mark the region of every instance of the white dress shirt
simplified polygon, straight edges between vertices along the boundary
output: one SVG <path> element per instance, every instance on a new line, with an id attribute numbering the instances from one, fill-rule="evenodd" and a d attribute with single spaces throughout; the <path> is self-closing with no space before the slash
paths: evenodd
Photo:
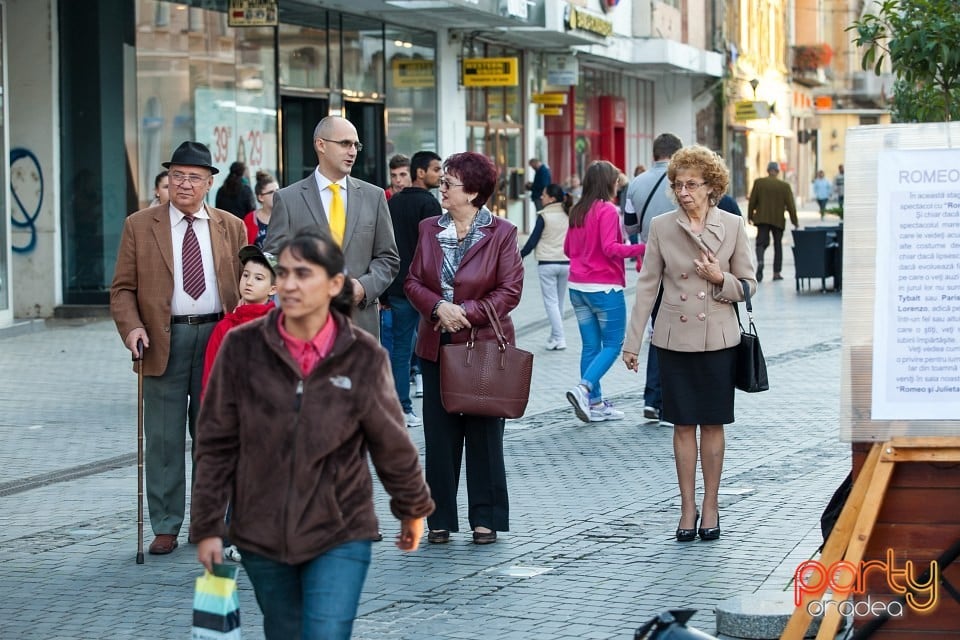
<path id="1" fill-rule="evenodd" d="M 324 210 L 329 222 L 330 207 L 333 195 L 331 190 L 326 188 L 333 182 L 319 172 L 319 168 L 317 168 L 314 173 Z M 348 208 L 347 179 L 344 177 L 335 182 L 340 185 L 340 192 L 343 203 L 345 216 Z"/>
<path id="2" fill-rule="evenodd" d="M 174 292 L 171 304 L 171 314 L 175 316 L 180 315 L 200 315 L 221 312 L 222 308 L 215 272 L 210 230 L 210 218 L 205 206 L 194 215 L 193 229 L 199 243 L 203 265 L 205 291 L 196 301 L 184 291 L 183 280 L 183 267 L 182 244 L 188 225 L 185 219 L 186 216 L 171 203 L 169 209 L 173 250 L 174 274 Z"/>

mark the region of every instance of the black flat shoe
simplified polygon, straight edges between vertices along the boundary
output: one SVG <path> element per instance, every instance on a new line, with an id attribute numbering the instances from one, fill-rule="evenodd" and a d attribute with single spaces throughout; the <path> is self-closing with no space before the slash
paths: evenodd
<path id="1" fill-rule="evenodd" d="M 435 544 L 442 544 L 450 542 L 450 531 L 446 530 L 430 530 L 428 533 L 428 542 Z"/>
<path id="2" fill-rule="evenodd" d="M 496 531 L 483 532 L 475 531 L 473 533 L 473 543 L 479 545 L 494 544 L 497 540 L 497 535 Z"/>
<path id="3" fill-rule="evenodd" d="M 719 524 L 719 514 L 718 512 L 717 522 L 717 526 L 709 528 L 698 528 L 697 533 L 702 541 L 707 541 L 719 539 L 721 532 Z"/>
<path id="4" fill-rule="evenodd" d="M 676 538 L 678 542 L 689 542 L 696 539 L 697 531 L 696 525 L 700 516 L 699 512 L 697 512 L 694 525 L 694 528 L 688 529 L 678 528 L 676 531 Z"/>

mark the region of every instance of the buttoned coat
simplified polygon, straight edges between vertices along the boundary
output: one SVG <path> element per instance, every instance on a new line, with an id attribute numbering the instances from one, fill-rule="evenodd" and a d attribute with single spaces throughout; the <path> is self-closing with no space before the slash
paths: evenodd
<path id="1" fill-rule="evenodd" d="M 794 227 L 798 226 L 795 198 L 789 183 L 774 176 L 768 176 L 756 179 L 750 194 L 748 208 L 748 220 L 754 224 L 767 224 L 783 229 L 785 225 L 784 212 L 788 212 Z"/>
<path id="2" fill-rule="evenodd" d="M 143 327 L 146 331 L 151 345 L 144 352 L 143 371 L 146 376 L 160 376 L 166 371 L 170 352 L 171 305 L 174 292 L 174 250 L 168 205 L 157 205 L 131 214 L 125 219 L 110 295 L 111 314 L 123 341 L 133 329 Z M 210 236 L 214 267 L 221 304 L 225 312 L 233 311 L 240 301 L 239 282 L 241 268 L 238 252 L 246 243 L 246 232 L 243 222 L 231 213 L 208 206 Z"/>
<path id="3" fill-rule="evenodd" d="M 353 321 L 359 327 L 379 338 L 379 317 L 377 300 L 398 274 L 400 261 L 391 219 L 383 189 L 347 176 L 346 223 L 341 247 L 344 254 L 347 276 L 358 280 L 364 288 L 365 298 L 354 312 Z M 304 179 L 274 193 L 273 208 L 264 247 L 265 251 L 275 254 L 301 230 L 316 226 L 330 235 L 329 221 L 323 206 L 315 174 L 311 174 Z"/>
<path id="4" fill-rule="evenodd" d="M 495 334 L 479 301 L 483 299 L 491 303 L 496 311 L 509 344 L 516 344 L 513 323 L 508 314 L 518 305 L 522 292 L 524 271 L 517 244 L 517 228 L 509 221 L 494 216 L 490 225 L 477 228 L 483 237 L 467 250 L 461 261 L 454 280 L 454 303 L 463 305 L 468 321 L 476 328 L 479 340 L 494 340 Z M 431 317 L 435 304 L 443 299 L 440 279 L 443 256 L 437 235 L 444 229 L 439 223 L 440 217 L 432 217 L 420 222 L 419 240 L 405 284 L 407 298 L 420 314 L 416 355 L 433 362 L 439 359 L 440 333 L 434 329 L 435 322 Z M 451 343 L 466 343 L 471 333 L 469 329 L 463 329 L 451 335 Z"/>
<path id="5" fill-rule="evenodd" d="M 743 218 L 714 207 L 707 212 L 703 230 L 699 236 L 692 231 L 687 215 L 679 209 L 652 219 L 643 265 L 636 286 L 636 294 L 623 351 L 634 354 L 639 353 L 646 324 L 662 282 L 663 296 L 654 327 L 652 345 L 679 352 L 697 352 L 719 350 L 737 345 L 740 340 L 740 331 L 733 304 L 744 299 L 740 280 L 746 280 L 752 294 L 756 289 L 754 254 L 749 243 Z M 715 285 L 697 275 L 694 261 L 700 259 L 704 246 L 717 257 L 724 279 L 722 285 Z"/>

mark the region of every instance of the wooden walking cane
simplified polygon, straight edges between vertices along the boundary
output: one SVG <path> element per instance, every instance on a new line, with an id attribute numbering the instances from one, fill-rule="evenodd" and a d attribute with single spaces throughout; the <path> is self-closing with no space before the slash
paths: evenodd
<path id="1" fill-rule="evenodd" d="M 143 473 L 144 463 L 143 440 L 144 436 L 143 407 L 143 340 L 137 340 L 137 354 L 134 359 L 137 364 L 137 391 L 138 395 L 137 402 L 137 447 L 138 495 L 138 523 L 138 532 L 136 564 L 144 564 L 143 537 Z"/>

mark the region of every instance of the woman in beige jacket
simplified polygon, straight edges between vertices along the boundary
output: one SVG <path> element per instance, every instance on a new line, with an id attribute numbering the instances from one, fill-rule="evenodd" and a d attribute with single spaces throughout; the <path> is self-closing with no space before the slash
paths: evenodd
<path id="1" fill-rule="evenodd" d="M 744 299 L 741 281 L 745 281 L 751 292 L 756 290 L 755 265 L 742 218 L 715 208 L 729 183 L 729 173 L 719 156 L 703 146 L 694 146 L 678 151 L 671 160 L 666 173 L 680 208 L 652 219 L 643 266 L 637 284 L 636 297 L 623 350 L 623 359 L 628 368 L 636 371 L 643 332 L 659 290 L 663 286 L 663 295 L 652 340 L 660 361 L 664 420 L 674 423 L 674 449 L 681 499 L 681 516 L 676 535 L 678 541 L 713 540 L 720 537 L 718 493 L 724 454 L 724 424 L 734 422 L 735 348 L 741 337 L 733 304 Z M 696 504 L 697 428 L 699 424 L 704 487 L 702 520 Z"/>

